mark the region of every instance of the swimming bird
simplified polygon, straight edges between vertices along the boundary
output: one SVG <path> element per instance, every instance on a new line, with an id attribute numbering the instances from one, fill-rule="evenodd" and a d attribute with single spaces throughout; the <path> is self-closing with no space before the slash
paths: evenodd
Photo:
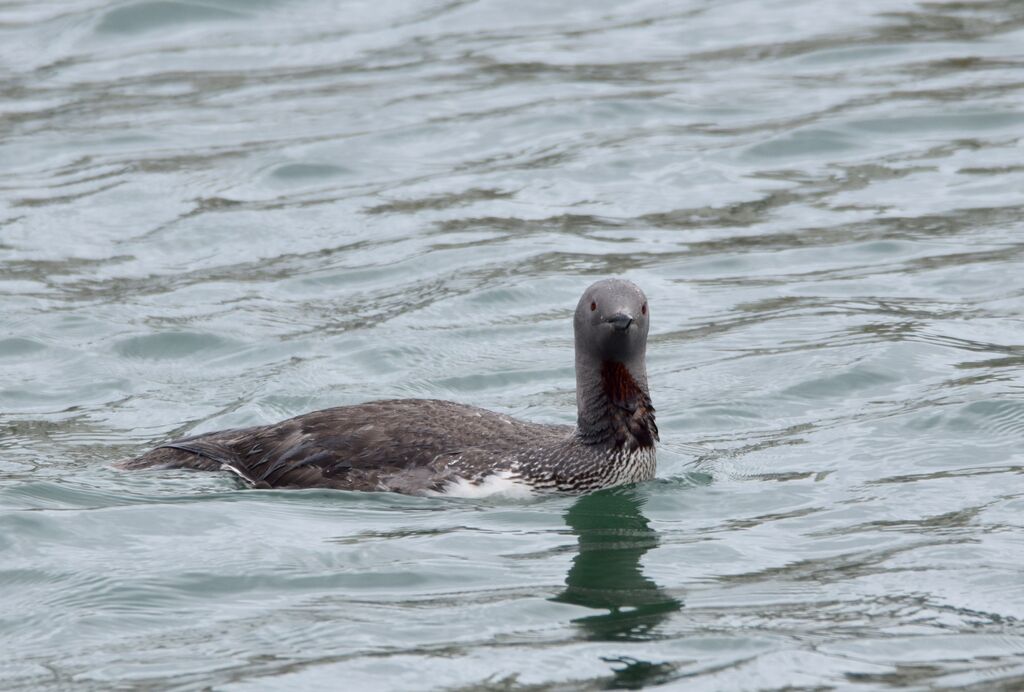
<path id="1" fill-rule="evenodd" d="M 383 400 L 313 411 L 275 424 L 205 433 L 164 443 L 141 456 L 119 463 L 121 469 L 179 468 L 231 471 L 256 488 L 321 488 L 477 497 L 495 494 L 522 496 L 552 492 L 578 494 L 655 477 L 655 443 L 659 438 L 647 382 L 645 357 L 650 314 L 646 297 L 637 285 L 622 279 L 604 279 L 586 288 L 574 313 L 577 421 L 575 426 L 538 424 L 456 402 L 421 399 Z"/>

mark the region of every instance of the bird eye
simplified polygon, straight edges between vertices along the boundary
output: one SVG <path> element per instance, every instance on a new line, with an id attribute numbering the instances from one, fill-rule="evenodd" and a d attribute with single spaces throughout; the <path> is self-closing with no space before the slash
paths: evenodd
<path id="1" fill-rule="evenodd" d="M 647 314 L 647 305 L 648 304 L 644 303 L 641 310 L 642 314 L 645 315 Z"/>
<path id="2" fill-rule="evenodd" d="M 590 305 L 591 312 L 592 311 L 596 310 L 596 302 L 592 301 Z"/>

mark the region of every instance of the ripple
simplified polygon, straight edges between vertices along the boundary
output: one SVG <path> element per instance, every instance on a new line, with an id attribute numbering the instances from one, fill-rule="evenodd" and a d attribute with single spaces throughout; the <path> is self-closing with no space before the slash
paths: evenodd
<path id="1" fill-rule="evenodd" d="M 144 335 L 123 339 L 114 346 L 117 352 L 127 358 L 146 359 L 181 359 L 190 357 L 202 352 L 225 349 L 233 343 L 229 340 L 215 335 L 195 332 L 165 332 L 157 334 Z"/>
<path id="2" fill-rule="evenodd" d="M 350 173 L 346 168 L 330 164 L 316 163 L 292 163 L 276 167 L 271 174 L 273 178 L 287 182 L 301 182 L 322 180 Z"/>
<path id="3" fill-rule="evenodd" d="M 103 34 L 137 34 L 170 28 L 179 25 L 239 19 L 246 16 L 240 12 L 209 4 L 204 4 L 166 0 L 147 2 L 137 2 L 118 7 L 105 13 L 96 27 L 97 32 Z"/>
<path id="4" fill-rule="evenodd" d="M 440 686 L 454 689 L 643 687 L 794 688 L 1014 687 L 1021 675 L 1021 432 L 1022 283 L 1021 2 L 876 2 L 866 11 L 850 3 L 547 4 L 467 2 L 349 4 L 224 0 L 3 4 L 0 91 L 0 285 L 5 333 L 0 335 L 0 539 L 3 549 L 0 637 L 6 656 L 0 687 L 305 687 Z M 312 409 L 395 395 L 452 398 L 542 422 L 573 422 L 572 309 L 583 286 L 610 273 L 638 281 L 651 297 L 650 382 L 663 436 L 657 481 L 584 498 L 542 498 L 526 503 L 460 501 L 325 491 L 249 491 L 224 474 L 121 472 L 110 465 L 171 436 L 275 421 Z"/>
<path id="5" fill-rule="evenodd" d="M 46 349 L 45 345 L 35 340 L 31 339 L 16 337 L 11 338 L 0 339 L 0 359 L 13 359 L 37 353 Z"/>

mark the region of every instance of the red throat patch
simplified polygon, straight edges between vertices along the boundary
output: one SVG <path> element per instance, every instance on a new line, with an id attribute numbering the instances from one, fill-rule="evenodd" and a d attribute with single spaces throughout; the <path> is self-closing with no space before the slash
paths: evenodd
<path id="1" fill-rule="evenodd" d="M 612 421 L 612 430 L 617 447 L 631 450 L 651 447 L 658 438 L 658 431 L 654 419 L 654 408 L 646 391 L 639 385 L 623 363 L 603 362 L 601 369 L 602 387 L 610 407 L 609 415 Z"/>
<path id="2" fill-rule="evenodd" d="M 631 411 L 636 409 L 638 405 L 646 396 L 629 371 L 622 363 L 612 362 L 603 362 L 601 372 L 603 389 L 610 402 L 617 406 Z"/>

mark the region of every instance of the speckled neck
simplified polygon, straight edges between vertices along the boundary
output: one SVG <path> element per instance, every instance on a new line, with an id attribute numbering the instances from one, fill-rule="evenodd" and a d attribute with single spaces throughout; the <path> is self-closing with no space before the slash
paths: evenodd
<path id="1" fill-rule="evenodd" d="M 576 365 L 577 385 L 577 434 L 584 443 L 630 452 L 642 449 L 652 449 L 659 438 L 655 418 L 655 412 L 648 390 L 645 364 L 641 356 L 630 363 L 598 361 L 578 352 Z"/>

